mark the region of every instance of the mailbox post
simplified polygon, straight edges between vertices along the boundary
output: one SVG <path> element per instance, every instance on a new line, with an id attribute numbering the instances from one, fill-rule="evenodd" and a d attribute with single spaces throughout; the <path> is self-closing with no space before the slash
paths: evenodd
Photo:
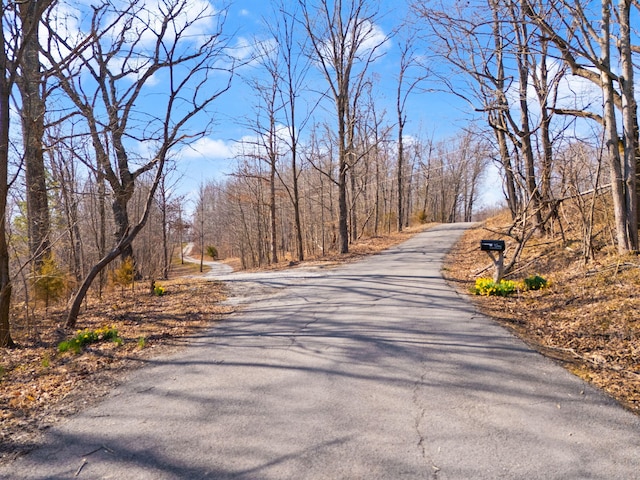
<path id="1" fill-rule="evenodd" d="M 505 242 L 502 240 L 481 240 L 480 244 L 481 250 L 487 253 L 491 259 L 495 267 L 494 282 L 498 283 L 501 281 L 504 271 L 504 258 Z M 495 256 L 497 252 L 497 257 Z"/>

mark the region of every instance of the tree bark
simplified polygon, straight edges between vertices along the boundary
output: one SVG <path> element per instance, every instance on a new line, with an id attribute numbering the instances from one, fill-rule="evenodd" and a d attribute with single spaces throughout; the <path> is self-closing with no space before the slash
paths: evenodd
<path id="1" fill-rule="evenodd" d="M 612 194 L 618 249 L 618 253 L 623 254 L 629 252 L 634 246 L 631 240 L 629 227 L 630 219 L 628 215 L 630 210 L 627 205 L 629 194 L 626 190 L 627 184 L 625 177 L 624 166 L 620 154 L 620 141 L 618 137 L 614 95 L 615 91 L 610 71 L 611 63 L 611 35 L 610 31 L 611 9 L 611 0 L 602 0 L 602 18 L 600 44 L 601 50 L 600 59 L 601 63 L 600 76 L 604 102 L 603 109 L 604 133 L 605 147 L 609 158 Z"/>
<path id="2" fill-rule="evenodd" d="M 542 213 L 540 209 L 540 194 L 537 183 L 534 153 L 532 139 L 532 131 L 529 116 L 528 92 L 531 63 L 529 59 L 530 52 L 527 42 L 531 41 L 524 16 L 515 4 L 511 4 L 511 20 L 517 40 L 517 50 L 516 55 L 518 74 L 519 98 L 520 124 L 518 128 L 519 146 L 525 162 L 525 179 L 527 190 L 528 202 L 533 210 L 534 228 L 539 230 L 543 228 L 542 219 Z"/>
<path id="3" fill-rule="evenodd" d="M 491 1 L 492 19 L 492 32 L 494 44 L 497 68 L 495 81 L 497 89 L 497 99 L 499 103 L 498 111 L 489 111 L 489 124 L 493 129 L 497 140 L 502 166 L 504 170 L 504 178 L 507 200 L 511 213 L 512 219 L 515 219 L 519 213 L 520 208 L 512 159 L 508 146 L 506 112 L 507 106 L 505 103 L 505 78 L 504 55 L 503 37 L 501 29 L 501 23 L 498 17 L 497 6 L 494 0 Z"/>
<path id="4" fill-rule="evenodd" d="M 629 250 L 635 252 L 639 251 L 638 234 L 639 217 L 638 198 L 640 194 L 637 190 L 637 170 L 640 159 L 638 120 L 637 113 L 637 104 L 635 99 L 634 70 L 631 42 L 630 9 L 631 0 L 619 0 L 617 12 L 619 20 L 620 30 L 618 43 L 620 55 L 621 71 L 619 79 L 622 102 L 622 118 L 623 134 L 622 138 L 623 154 L 623 161 L 625 176 L 625 200 Z"/>
<path id="5" fill-rule="evenodd" d="M 404 151 L 403 132 L 406 119 L 400 106 L 400 87 L 398 87 L 397 111 L 398 119 L 398 142 L 397 165 L 397 186 L 398 190 L 397 207 L 397 231 L 402 233 L 404 221 L 404 211 L 403 207 L 404 203 L 404 182 L 403 178 L 404 172 Z"/>
<path id="6" fill-rule="evenodd" d="M 24 150 L 28 233 L 30 255 L 33 259 L 36 272 L 41 266 L 43 261 L 50 253 L 50 242 L 49 237 L 50 223 L 43 150 L 43 143 L 45 119 L 45 104 L 40 91 L 43 81 L 39 56 L 40 44 L 38 29 L 43 10 L 50 4 L 50 0 L 29 0 L 18 4 L 23 36 L 20 76 L 16 80 L 22 103 L 21 114 Z"/>
<path id="7" fill-rule="evenodd" d="M 0 35 L 3 40 L 3 46 L 0 50 L 0 348 L 10 348 L 15 346 L 10 333 L 10 324 L 9 315 L 12 286 L 9 267 L 10 261 L 6 235 L 6 211 L 8 192 L 9 136 L 10 123 L 10 100 L 12 81 L 12 74 L 9 70 L 7 55 L 7 40 L 4 29 L 4 1 L 0 6 L 0 16 L 2 20 L 0 24 Z"/>

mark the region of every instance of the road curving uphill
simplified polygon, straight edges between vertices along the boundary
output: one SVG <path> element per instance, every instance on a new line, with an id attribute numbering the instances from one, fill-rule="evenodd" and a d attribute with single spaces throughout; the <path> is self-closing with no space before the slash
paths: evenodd
<path id="1" fill-rule="evenodd" d="M 247 479 L 514 479 L 633 479 L 640 473 L 640 419 L 623 409 L 611 399 L 532 350 L 475 308 L 446 284 L 440 273 L 443 257 L 467 225 L 455 224 L 435 227 L 384 253 L 330 270 L 298 269 L 257 274 L 221 274 L 216 277 L 229 283 L 239 310 L 176 355 L 159 358 L 135 373 L 100 404 L 50 430 L 40 448 L 0 469 L 0 478 L 18 478 Z"/>

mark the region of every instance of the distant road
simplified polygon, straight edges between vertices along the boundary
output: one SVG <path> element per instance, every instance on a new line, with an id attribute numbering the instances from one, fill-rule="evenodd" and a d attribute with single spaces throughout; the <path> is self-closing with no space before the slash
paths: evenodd
<path id="1" fill-rule="evenodd" d="M 230 266 L 221 262 L 213 261 L 203 260 L 203 265 L 206 265 L 208 269 L 205 275 L 210 278 L 215 278 L 218 276 L 227 274 L 232 272 L 233 268 Z M 185 245 L 183 249 L 183 258 L 188 261 L 195 264 L 200 265 L 201 259 L 190 256 L 192 251 L 194 247 L 194 243 L 190 242 Z"/>
<path id="2" fill-rule="evenodd" d="M 640 479 L 640 419 L 560 367 L 536 353 L 486 317 L 445 283 L 440 274 L 443 256 L 466 226 L 455 224 L 436 227 L 385 253 L 330 270 L 297 269 L 259 274 L 233 274 L 223 277 L 239 296 L 230 300 L 244 307 L 174 356 L 156 359 L 113 392 L 105 401 L 48 432 L 44 446 L 1 470 L 2 478 L 224 479 L 269 480 L 294 479 Z"/>

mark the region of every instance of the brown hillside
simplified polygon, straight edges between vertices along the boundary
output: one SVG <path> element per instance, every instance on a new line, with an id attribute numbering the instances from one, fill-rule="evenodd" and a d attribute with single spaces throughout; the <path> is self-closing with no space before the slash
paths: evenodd
<path id="1" fill-rule="evenodd" d="M 600 387 L 635 413 L 640 414 L 640 289 L 640 261 L 637 256 L 621 257 L 603 250 L 598 253 L 596 261 L 585 263 L 577 242 L 568 242 L 544 238 L 534 238 L 529 241 L 514 273 L 505 278 L 520 281 L 532 275 L 539 275 L 551 282 L 549 287 L 535 291 L 520 291 L 515 295 L 507 297 L 469 295 L 481 311 L 495 318 L 544 354 L 559 361 L 572 372 Z M 445 277 L 467 294 L 479 277 L 492 277 L 494 269 L 489 257 L 479 249 L 480 239 L 501 237 L 495 233 L 508 223 L 508 216 L 497 216 L 479 227 L 468 231 L 449 255 L 444 270 Z M 507 237 L 502 237 L 507 242 L 506 263 L 514 245 Z"/>

